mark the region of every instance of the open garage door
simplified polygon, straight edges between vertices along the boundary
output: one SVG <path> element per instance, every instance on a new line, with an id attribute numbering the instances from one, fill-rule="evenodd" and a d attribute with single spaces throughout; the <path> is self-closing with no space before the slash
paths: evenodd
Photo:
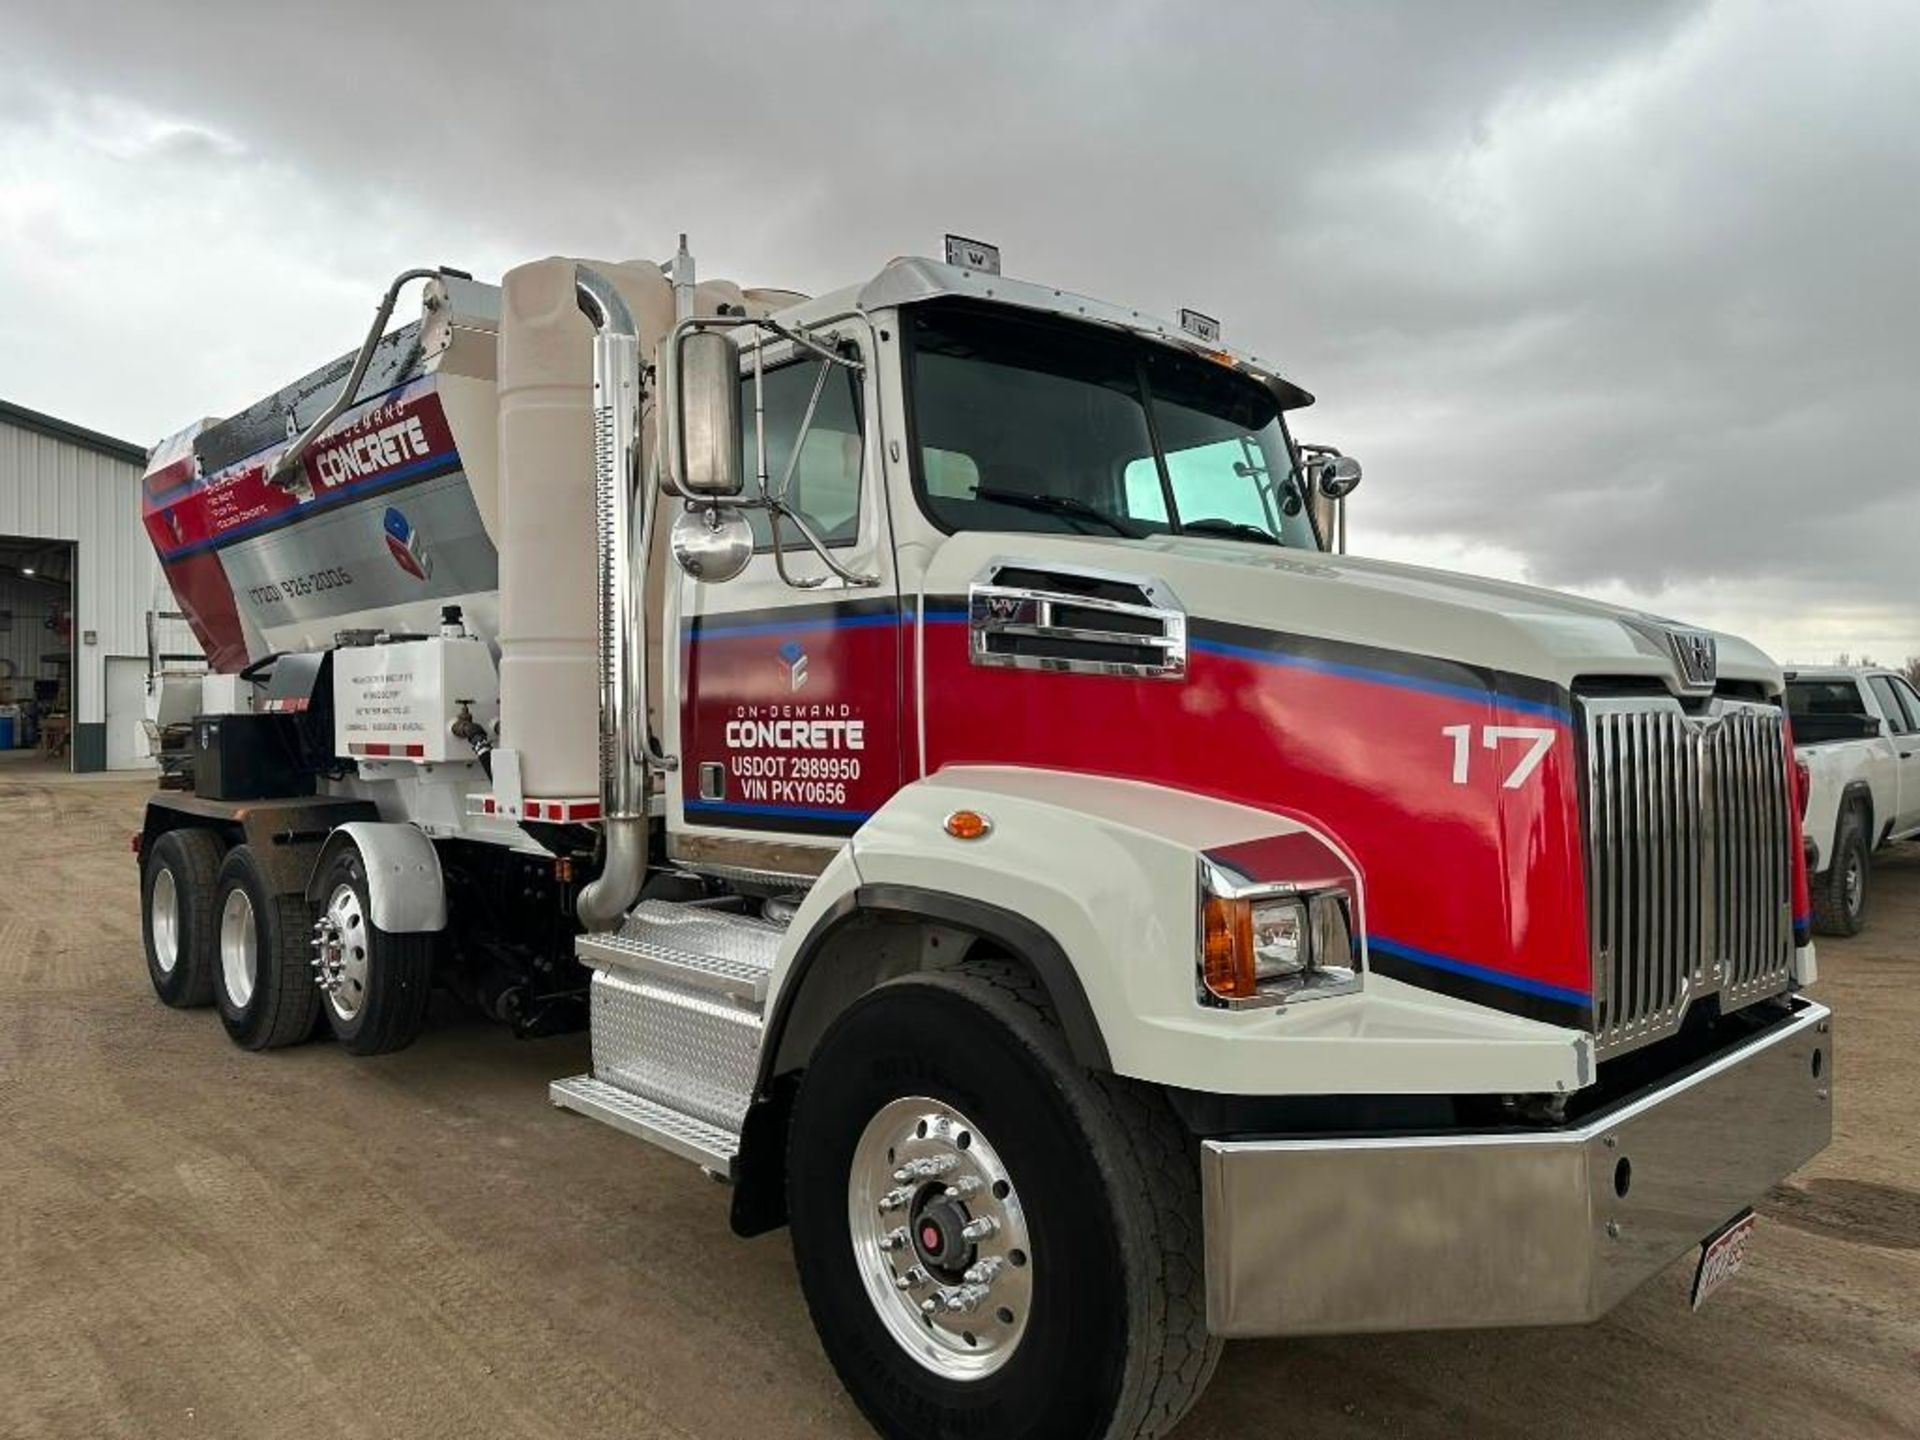
<path id="1" fill-rule="evenodd" d="M 70 542 L 0 536 L 0 764 L 71 766 L 75 613 L 73 546 Z"/>

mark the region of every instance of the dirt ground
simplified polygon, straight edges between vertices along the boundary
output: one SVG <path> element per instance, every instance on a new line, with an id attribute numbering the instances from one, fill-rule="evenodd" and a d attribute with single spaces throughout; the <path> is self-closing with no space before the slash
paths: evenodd
<path id="1" fill-rule="evenodd" d="M 799 1296 L 784 1233 L 741 1243 L 727 1231 L 725 1195 L 691 1166 L 547 1105 L 546 1082 L 586 1068 L 584 1036 L 529 1043 L 451 1011 L 409 1052 L 357 1063 L 325 1043 L 258 1057 L 229 1046 L 212 1011 L 173 1013 L 152 998 L 142 966 L 135 880 L 127 843 L 147 786 L 0 766 L 0 1436 L 471 1437 L 823 1437 L 867 1434 L 821 1355 Z M 1837 1009 L 1836 1143 L 1762 1207 L 1765 1220 L 1746 1271 L 1698 1316 L 1687 1310 L 1688 1265 L 1676 1265 L 1596 1327 L 1235 1345 L 1180 1437 L 1641 1435 L 1709 1437 L 1920 1435 L 1920 849 L 1910 847 L 1880 864 L 1870 930 L 1857 941 L 1822 941 L 1819 995 Z"/>

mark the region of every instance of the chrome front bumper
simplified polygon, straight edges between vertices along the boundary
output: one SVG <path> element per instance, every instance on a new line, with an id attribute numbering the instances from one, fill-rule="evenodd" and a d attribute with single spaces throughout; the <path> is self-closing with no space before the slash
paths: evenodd
<path id="1" fill-rule="evenodd" d="M 1684 1075 L 1568 1129 L 1542 1132 L 1325 1139 L 1209 1140 L 1201 1145 L 1209 1325 L 1217 1335 L 1249 1336 L 1580 1323 L 1597 1318 L 1825 1147 L 1831 1135 L 1832 1020 L 1826 1007 L 1802 1001 L 1790 1017 Z"/>

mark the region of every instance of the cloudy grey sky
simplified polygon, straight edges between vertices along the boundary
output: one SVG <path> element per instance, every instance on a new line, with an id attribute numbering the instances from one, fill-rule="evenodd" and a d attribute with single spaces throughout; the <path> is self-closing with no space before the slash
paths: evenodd
<path id="1" fill-rule="evenodd" d="M 861 278 L 898 253 L 930 253 L 949 229 L 1000 242 L 1010 272 L 1155 310 L 1200 307 L 1321 397 L 1300 428 L 1364 458 L 1352 548 L 1572 588 L 1747 632 L 1784 658 L 1920 654 L 1920 7 L 1909 0 L 1300 3 L 706 4 L 121 4 L 0 2 L 0 396 L 139 441 L 240 406 L 354 342 L 385 279 L 417 262 L 450 262 L 486 277 L 537 253 L 662 256 L 689 230 L 705 274 L 819 292 Z"/>

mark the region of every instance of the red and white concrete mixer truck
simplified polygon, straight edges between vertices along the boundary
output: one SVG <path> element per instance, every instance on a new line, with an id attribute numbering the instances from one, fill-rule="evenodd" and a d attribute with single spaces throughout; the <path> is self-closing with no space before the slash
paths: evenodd
<path id="1" fill-rule="evenodd" d="M 1781 671 L 1744 641 L 1541 590 L 1346 557 L 1327 542 L 1358 465 L 1293 433 L 1310 395 L 1191 311 L 1177 323 L 1001 274 L 993 247 L 951 238 L 944 261 L 905 259 L 824 298 L 695 282 L 691 265 L 538 260 L 489 287 L 448 269 L 400 276 L 359 352 L 158 448 L 144 486 L 146 527 L 215 667 L 193 728 L 194 789 L 153 795 L 138 848 L 149 975 L 170 1006 L 215 1005 L 235 1042 L 263 1052 L 330 1032 L 349 1056 L 408 1045 L 439 987 L 526 1032 L 590 1026 L 591 1072 L 553 1081 L 552 1102 L 679 1154 L 728 1182 L 742 1235 L 789 1224 L 802 1286 L 834 1366 L 881 1434 L 1145 1437 L 1169 1430 L 1206 1384 L 1224 1337 L 1586 1322 L 1690 1250 L 1698 1300 L 1738 1268 L 1759 1196 L 1829 1139 L 1830 1013 L 1801 992 L 1815 972 Z M 383 334 L 404 284 L 424 287 L 420 320 Z"/>

